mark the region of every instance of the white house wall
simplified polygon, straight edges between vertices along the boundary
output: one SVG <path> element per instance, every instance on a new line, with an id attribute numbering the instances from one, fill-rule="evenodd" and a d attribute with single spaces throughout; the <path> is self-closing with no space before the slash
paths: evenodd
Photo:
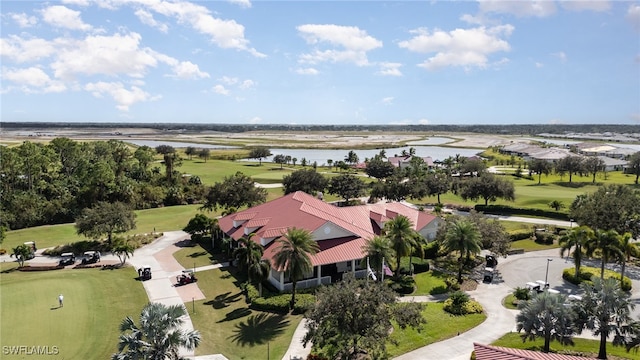
<path id="1" fill-rule="evenodd" d="M 439 225 L 439 219 L 437 218 L 432 221 L 426 226 L 422 228 L 419 232 L 424 238 L 430 241 L 431 240 L 435 239 L 436 235 Z"/>

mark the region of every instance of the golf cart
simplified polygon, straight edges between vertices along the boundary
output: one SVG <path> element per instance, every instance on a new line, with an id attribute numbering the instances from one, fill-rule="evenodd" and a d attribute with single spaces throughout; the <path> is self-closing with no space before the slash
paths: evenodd
<path id="1" fill-rule="evenodd" d="M 532 292 L 534 291 L 537 293 L 542 292 L 540 283 L 534 282 L 529 282 L 527 283 L 526 283 L 525 287 Z"/>
<path id="2" fill-rule="evenodd" d="M 145 265 L 138 269 L 139 279 L 143 281 L 151 279 L 152 277 L 151 271 L 151 267 L 147 265 Z"/>
<path id="3" fill-rule="evenodd" d="M 74 254 L 70 252 L 66 252 L 68 253 L 63 253 L 61 254 L 61 258 L 59 262 L 59 265 L 62 266 L 72 265 L 75 263 L 76 259 Z"/>
<path id="4" fill-rule="evenodd" d="M 87 251 L 83 254 L 84 256 L 82 262 L 83 265 L 90 264 L 98 262 L 100 262 L 100 252 L 96 251 Z"/>
<path id="5" fill-rule="evenodd" d="M 486 267 L 484 271 L 484 275 L 483 280 L 484 283 L 491 283 L 493 279 L 495 269 L 492 267 Z"/>
<path id="6" fill-rule="evenodd" d="M 498 264 L 498 262 L 495 256 L 491 255 L 486 255 L 486 267 L 489 268 L 495 268 Z"/>
<path id="7" fill-rule="evenodd" d="M 188 269 L 187 270 L 183 270 L 181 274 L 177 276 L 177 286 L 179 286 L 189 284 L 197 281 L 197 279 L 193 271 Z"/>

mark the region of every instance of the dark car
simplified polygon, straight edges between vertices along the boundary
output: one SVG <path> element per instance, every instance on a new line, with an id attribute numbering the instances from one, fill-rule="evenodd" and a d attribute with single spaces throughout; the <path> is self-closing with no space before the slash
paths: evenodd
<path id="1" fill-rule="evenodd" d="M 68 253 L 63 253 L 61 254 L 61 258 L 59 262 L 59 265 L 62 266 L 72 265 L 75 263 L 76 259 L 74 254 L 70 252 Z"/>

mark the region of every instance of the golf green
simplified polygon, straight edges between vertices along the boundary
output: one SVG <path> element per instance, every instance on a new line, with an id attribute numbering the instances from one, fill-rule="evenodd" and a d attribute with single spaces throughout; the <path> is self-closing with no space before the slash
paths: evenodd
<path id="1" fill-rule="evenodd" d="M 137 320 L 142 307 L 148 302 L 146 294 L 141 284 L 135 280 L 137 273 L 131 267 L 114 270 L 86 269 L 71 269 L 48 271 L 26 272 L 12 271 L 7 264 L 2 264 L 3 271 L 0 275 L 0 292 L 1 318 L 0 335 L 3 359 L 22 359 L 26 356 L 30 359 L 108 359 L 117 349 L 120 323 L 128 314 Z M 64 306 L 59 308 L 58 299 L 59 294 L 64 294 Z"/>

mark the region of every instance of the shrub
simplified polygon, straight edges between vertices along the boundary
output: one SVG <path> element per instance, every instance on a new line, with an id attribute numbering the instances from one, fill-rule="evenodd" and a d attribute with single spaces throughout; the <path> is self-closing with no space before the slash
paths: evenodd
<path id="1" fill-rule="evenodd" d="M 63 266 L 54 265 L 56 266 L 24 266 L 17 269 L 20 271 L 41 271 L 58 270 L 66 268 Z"/>
<path id="2" fill-rule="evenodd" d="M 403 275 L 398 278 L 392 276 L 391 280 L 390 287 L 396 292 L 400 294 L 409 294 L 413 292 L 415 285 L 415 281 L 413 277 L 407 275 Z"/>
<path id="3" fill-rule="evenodd" d="M 463 315 L 477 313 L 482 313 L 483 309 L 481 305 L 475 300 L 471 300 L 469 296 L 465 292 L 457 291 L 452 293 L 449 298 L 445 300 L 443 309 L 448 312 L 455 315 Z"/>
<path id="4" fill-rule="evenodd" d="M 525 230 L 521 230 L 523 231 L 514 232 L 509 234 L 510 238 L 511 241 L 515 241 L 527 239 L 531 238 L 531 231 Z"/>
<path id="5" fill-rule="evenodd" d="M 449 277 L 445 279 L 445 284 L 446 284 L 448 289 L 452 291 L 456 291 L 460 290 L 460 285 L 457 281 L 457 278 L 453 277 Z"/>
<path id="6" fill-rule="evenodd" d="M 424 250 L 424 258 L 427 259 L 436 259 L 439 255 L 440 249 L 440 245 L 438 241 L 432 241 L 425 246 L 423 252 Z"/>
<path id="7" fill-rule="evenodd" d="M 586 267 L 580 267 L 580 273 L 578 277 L 575 276 L 575 268 L 568 268 L 563 270 L 563 279 L 573 284 L 578 285 L 582 282 L 586 282 L 590 283 L 593 276 L 600 277 L 600 268 Z M 632 283 L 630 279 L 626 276 L 622 280 L 621 289 L 624 291 L 630 291 L 632 288 Z M 611 270 L 605 269 L 604 279 L 613 278 L 620 281 L 620 274 L 616 272 Z"/>
<path id="8" fill-rule="evenodd" d="M 414 266 L 414 273 L 422 273 L 427 272 L 430 270 L 430 266 L 428 262 L 424 262 L 426 263 L 415 263 Z"/>
<path id="9" fill-rule="evenodd" d="M 541 244 L 549 245 L 553 244 L 556 237 L 555 233 L 547 232 L 536 231 L 535 234 L 535 242 Z"/>
<path id="10" fill-rule="evenodd" d="M 285 313 L 289 312 L 289 306 L 291 295 L 289 294 L 281 294 L 266 298 L 262 297 L 257 297 L 250 303 L 250 308 L 255 310 L 281 313 Z M 293 311 L 294 314 L 300 314 L 306 312 L 315 302 L 315 296 L 310 294 L 296 294 L 296 299 Z"/>
<path id="11" fill-rule="evenodd" d="M 259 297 L 259 292 L 254 285 L 248 282 L 245 282 L 240 285 L 240 287 L 244 294 L 246 303 L 250 304 L 251 303 L 257 298 Z"/>
<path id="12" fill-rule="evenodd" d="M 7 253 L 6 249 L 0 249 L 0 255 L 5 255 Z"/>
<path id="13" fill-rule="evenodd" d="M 514 291 L 513 294 L 516 299 L 521 300 L 530 300 L 531 296 L 531 293 L 529 289 L 521 287 L 517 287 Z"/>

